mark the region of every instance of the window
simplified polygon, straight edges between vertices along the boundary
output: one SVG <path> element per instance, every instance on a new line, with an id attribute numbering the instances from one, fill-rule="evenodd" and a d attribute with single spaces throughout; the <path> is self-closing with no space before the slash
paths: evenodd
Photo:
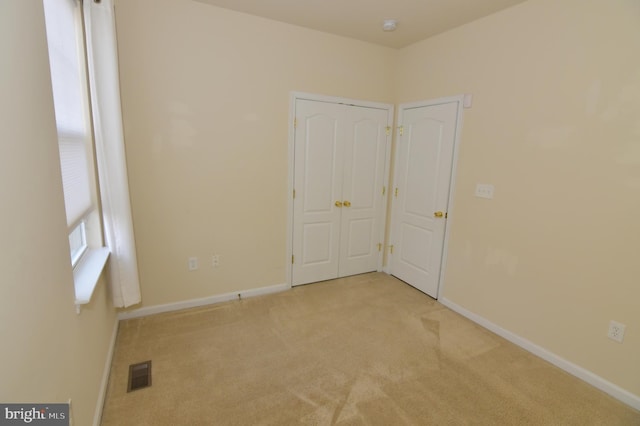
<path id="1" fill-rule="evenodd" d="M 119 92 L 118 65 L 113 0 L 43 0 L 60 158 L 67 224 L 70 262 L 73 267 L 73 277 L 75 289 L 75 302 L 78 314 L 81 305 L 89 302 L 109 257 L 111 273 L 108 278 L 115 307 L 126 307 L 139 303 L 141 299 L 128 188 Z M 103 239 L 109 246 L 103 246 Z"/>
<path id="2" fill-rule="evenodd" d="M 83 220 L 79 225 L 74 228 L 69 235 L 69 240 L 71 260 L 72 266 L 75 266 L 86 251 L 88 247 L 86 239 L 86 228 L 85 223 Z"/>
<path id="3" fill-rule="evenodd" d="M 88 83 L 88 67 L 86 62 L 82 4 L 80 0 L 43 0 L 54 105 L 67 224 L 70 262 L 73 268 L 76 310 L 80 314 L 80 305 L 89 303 L 110 253 L 109 248 L 103 247 L 102 228 L 97 199 L 98 192 L 95 166 L 93 133 L 90 115 L 90 101 Z"/>
<path id="4" fill-rule="evenodd" d="M 90 246 L 101 246 L 100 218 L 97 209 L 97 197 L 88 91 L 81 5 L 78 0 L 43 0 L 44 5 L 54 104 L 56 119 L 67 224 L 69 233 L 70 261 L 75 269 Z"/>

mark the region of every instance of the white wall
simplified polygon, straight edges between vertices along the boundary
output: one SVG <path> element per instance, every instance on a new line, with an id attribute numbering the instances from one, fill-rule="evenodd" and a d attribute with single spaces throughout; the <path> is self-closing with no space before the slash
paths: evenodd
<path id="1" fill-rule="evenodd" d="M 109 345 L 115 326 L 115 311 L 110 305 L 104 283 L 100 283 L 94 299 L 79 316 L 75 313 L 73 280 L 69 257 L 69 250 L 59 163 L 42 2 L 18 0 L 3 0 L 0 4 L 0 120 L 2 139 L 0 145 L 0 264 L 0 339 L 2 346 L 0 353 L 0 402 L 52 403 L 72 401 L 75 425 L 92 424 Z"/>
<path id="2" fill-rule="evenodd" d="M 127 0 L 116 3 L 124 120 L 133 213 L 144 307 L 285 283 L 288 125 L 290 91 L 299 91 L 385 102 L 392 100 L 394 50 L 234 12 L 187 0 Z M 188 272 L 187 259 L 192 256 L 200 257 L 200 270 Z M 220 268 L 212 269 L 210 259 L 213 254 L 220 255 Z"/>
<path id="3" fill-rule="evenodd" d="M 117 11 L 125 132 L 144 307 L 283 283 L 285 276 L 288 93 L 293 90 L 397 103 L 468 93 L 474 94 L 474 107 L 465 112 L 444 297 L 640 396 L 640 325 L 639 294 L 640 210 L 637 194 L 640 187 L 640 61 L 640 3 L 632 0 L 533 0 L 398 51 L 220 9 L 188 0 L 119 0 Z M 610 318 L 628 324 L 625 342 L 621 345 L 607 339 L 606 332 Z M 472 196 L 476 182 L 495 184 L 496 194 L 492 202 Z M 200 256 L 200 271 L 187 272 L 187 257 Z M 210 268 L 211 254 L 222 256 L 219 269 Z"/>
<path id="4" fill-rule="evenodd" d="M 510 331 L 640 396 L 640 201 L 640 3 L 636 1 L 532 0 L 401 50 L 396 81 L 398 103 L 465 93 L 474 94 L 473 108 L 465 110 L 444 297 Z M 624 344 L 618 344 L 606 338 L 610 319 L 627 324 Z M 491 201 L 473 196 L 476 183 L 495 184 L 495 198 Z"/>

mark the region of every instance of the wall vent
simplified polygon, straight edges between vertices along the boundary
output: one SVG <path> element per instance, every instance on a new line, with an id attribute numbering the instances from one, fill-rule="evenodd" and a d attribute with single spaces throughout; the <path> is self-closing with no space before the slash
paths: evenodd
<path id="1" fill-rule="evenodd" d="M 129 373 L 127 393 L 128 392 L 152 386 L 151 385 L 151 360 L 143 362 L 129 365 Z"/>

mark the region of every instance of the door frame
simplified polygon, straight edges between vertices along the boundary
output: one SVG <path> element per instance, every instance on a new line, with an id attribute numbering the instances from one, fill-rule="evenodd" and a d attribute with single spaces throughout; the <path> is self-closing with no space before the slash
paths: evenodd
<path id="1" fill-rule="evenodd" d="M 287 198 L 287 228 L 286 243 L 285 274 L 286 282 L 291 289 L 292 285 L 292 272 L 293 266 L 291 261 L 293 254 L 294 207 L 293 202 L 295 154 L 295 130 L 294 125 L 296 100 L 306 100 L 354 106 L 387 110 L 388 114 L 387 125 L 393 129 L 395 108 L 393 104 L 382 103 L 339 97 L 328 96 L 295 91 L 290 94 L 288 133 L 288 167 Z M 393 130 L 385 150 L 384 183 L 389 189 L 390 177 L 390 161 L 394 135 Z M 383 200 L 383 214 L 380 231 L 383 248 L 385 243 L 384 239 L 387 220 L 387 212 L 389 204 L 389 191 L 387 190 Z M 383 271 L 384 249 L 379 252 L 377 271 Z"/>
<path id="2" fill-rule="evenodd" d="M 456 95 L 458 96 L 447 97 L 401 104 L 398 105 L 398 114 L 396 132 L 394 132 L 393 150 L 394 154 L 394 167 L 393 186 L 397 180 L 398 166 L 397 168 L 398 155 L 397 155 L 399 135 L 399 127 L 403 121 L 403 111 L 407 109 L 434 106 L 449 103 L 457 103 L 457 121 L 455 126 L 455 130 L 449 192 L 447 203 L 447 219 L 445 223 L 444 237 L 438 282 L 437 299 L 442 297 L 445 284 L 445 274 L 448 255 L 449 240 L 454 218 L 453 209 L 453 201 L 456 185 L 456 181 L 460 141 L 462 129 L 464 102 L 464 95 Z M 394 241 L 393 226 L 391 226 L 392 217 L 390 217 L 389 231 L 389 241 Z M 388 259 L 385 270 L 389 275 L 393 273 L 392 262 Z M 393 199 L 390 199 L 389 209 L 393 215 Z"/>

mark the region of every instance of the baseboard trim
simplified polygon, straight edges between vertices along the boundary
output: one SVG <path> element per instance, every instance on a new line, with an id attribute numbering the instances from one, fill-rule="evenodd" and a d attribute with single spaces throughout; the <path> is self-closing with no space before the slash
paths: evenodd
<path id="1" fill-rule="evenodd" d="M 109 346 L 104 368 L 99 392 L 97 400 L 93 423 L 93 426 L 100 426 L 109 380 L 111 366 L 115 350 L 115 346 L 117 337 L 119 322 L 118 318 L 116 318 L 113 328 L 111 339 Z"/>
<path id="2" fill-rule="evenodd" d="M 622 402 L 636 409 L 640 410 L 640 396 L 634 394 L 571 362 L 495 324 L 483 317 L 468 310 L 445 298 L 437 300 L 445 306 L 487 329 L 541 358 L 560 368 L 570 374 L 584 381 L 608 394 Z"/>
<path id="3" fill-rule="evenodd" d="M 156 314 L 209 305 L 238 299 L 247 298 L 279 292 L 287 290 L 291 288 L 289 284 L 280 284 L 276 285 L 233 292 L 196 299 L 187 300 L 174 303 L 145 307 L 126 312 L 120 312 L 117 319 L 123 320 L 142 317 Z"/>

